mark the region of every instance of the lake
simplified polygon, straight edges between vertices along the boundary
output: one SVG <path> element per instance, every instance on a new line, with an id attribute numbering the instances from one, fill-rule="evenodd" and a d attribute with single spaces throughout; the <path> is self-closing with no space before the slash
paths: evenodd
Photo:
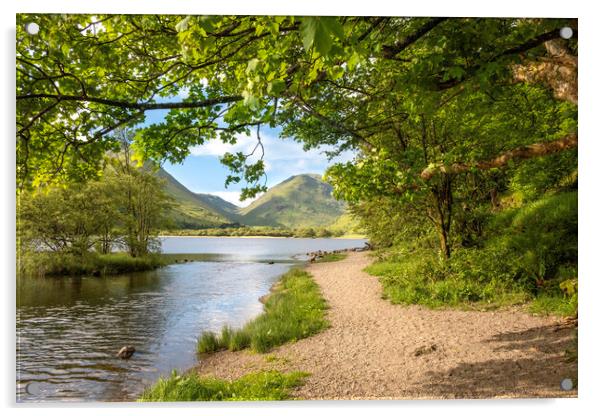
<path id="1" fill-rule="evenodd" d="M 17 401 L 133 401 L 160 376 L 169 374 L 172 369 L 187 370 L 197 363 L 196 340 L 201 332 L 207 330 L 219 331 L 223 325 L 239 327 L 263 311 L 259 298 L 268 292 L 273 283 L 294 264 L 303 261 L 307 252 L 362 247 L 365 239 L 225 238 L 163 237 L 162 252 L 177 254 L 207 254 L 210 260 L 174 264 L 154 271 L 103 277 L 22 278 L 17 280 Z M 134 345 L 137 351 L 130 360 L 122 360 L 115 355 L 123 345 Z"/>

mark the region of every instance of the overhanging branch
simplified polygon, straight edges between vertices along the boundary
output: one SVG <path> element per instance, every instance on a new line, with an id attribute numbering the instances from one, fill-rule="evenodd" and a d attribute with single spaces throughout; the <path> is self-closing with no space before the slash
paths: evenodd
<path id="1" fill-rule="evenodd" d="M 436 86 L 438 90 L 443 90 L 451 88 L 465 81 L 475 75 L 485 64 L 497 61 L 505 57 L 521 54 L 541 45 L 550 40 L 560 38 L 560 27 L 534 37 L 519 45 L 510 48 L 498 54 L 485 62 L 465 69 L 465 76 L 459 79 L 451 79 L 446 81 L 438 82 Z M 574 35 L 575 37 L 577 33 L 577 29 L 573 27 Z"/>
<path id="2" fill-rule="evenodd" d="M 421 178 L 428 181 L 438 173 L 451 174 L 456 174 L 466 172 L 474 169 L 481 170 L 485 170 L 502 167 L 506 165 L 512 160 L 519 160 L 542 156 L 577 147 L 578 141 L 578 137 L 576 133 L 572 133 L 562 138 L 554 141 L 534 144 L 518 148 L 505 152 L 493 159 L 485 161 L 470 163 L 455 163 L 451 165 L 438 164 L 427 167 L 421 173 Z"/>
<path id="3" fill-rule="evenodd" d="M 202 101 L 180 102 L 152 103 L 145 103 L 131 102 L 94 97 L 73 95 L 65 95 L 41 93 L 39 94 L 34 94 L 18 95 L 16 100 L 55 99 L 58 101 L 65 101 L 88 102 L 97 103 L 119 108 L 136 109 L 144 111 L 148 110 L 198 108 L 206 107 L 240 101 L 244 97 L 237 95 L 227 96 L 203 100 Z"/>
<path id="4" fill-rule="evenodd" d="M 390 59 L 394 59 L 396 55 L 404 50 L 426 34 L 435 27 L 449 18 L 443 17 L 438 17 L 430 20 L 418 29 L 417 31 L 401 40 L 396 42 L 392 45 L 383 45 L 383 57 Z"/>

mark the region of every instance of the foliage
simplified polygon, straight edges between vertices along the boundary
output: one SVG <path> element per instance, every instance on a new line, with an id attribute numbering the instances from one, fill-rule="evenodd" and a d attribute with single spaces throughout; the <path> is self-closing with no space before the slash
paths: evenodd
<path id="1" fill-rule="evenodd" d="M 97 242 L 106 243 L 108 239 L 112 239 L 109 232 L 109 236 L 105 235 L 105 228 L 112 229 L 115 225 L 119 214 L 114 205 L 110 203 L 109 196 L 113 191 L 112 186 L 104 186 L 97 184 L 75 186 L 69 188 L 55 187 L 48 189 L 39 189 L 30 193 L 22 193 L 18 199 L 17 220 L 17 226 L 21 250 L 34 250 L 38 249 L 54 251 L 59 251 L 81 255 L 90 250 Z M 113 215 L 107 215 L 107 211 L 113 211 Z"/>
<path id="2" fill-rule="evenodd" d="M 169 202 L 162 189 L 162 182 L 145 168 L 137 169 L 131 166 L 131 162 L 114 157 L 110 159 L 103 176 L 98 180 L 66 187 L 54 186 L 41 187 L 33 191 L 20 193 L 18 201 L 17 226 L 19 241 L 19 252 L 24 256 L 34 256 L 45 250 L 83 257 L 93 251 L 97 253 L 106 254 L 121 246 L 126 248 L 132 257 L 144 256 L 158 249 L 155 237 L 164 220 L 164 216 Z"/>
<path id="3" fill-rule="evenodd" d="M 388 198 L 384 196 L 352 204 L 350 208 L 351 213 L 359 224 L 360 228 L 366 231 L 372 245 L 378 248 L 390 247 L 396 244 L 406 241 L 411 241 L 416 246 L 424 247 L 425 245 L 436 249 L 429 241 L 433 237 L 433 233 L 419 207 L 412 204 L 406 204 L 394 198 Z"/>
<path id="4" fill-rule="evenodd" d="M 160 379 L 150 388 L 144 392 L 139 401 L 159 401 L 163 402 L 184 401 L 241 401 L 264 400 L 284 400 L 289 398 L 291 389 L 300 385 L 308 374 L 300 372 L 282 373 L 275 371 L 270 371 L 248 374 L 234 381 L 228 381 L 211 377 L 204 377 L 194 372 L 181 375 L 174 371 L 170 377 Z"/>
<path id="5" fill-rule="evenodd" d="M 161 182 L 151 174 L 137 170 L 133 170 L 124 175 L 118 175 L 117 179 L 119 188 L 116 198 L 121 209 L 125 215 L 122 226 L 125 232 L 123 236 L 123 243 L 132 257 L 142 256 L 159 249 L 158 242 L 155 237 L 164 220 L 164 215 L 168 206 L 168 200 L 163 190 Z"/>
<path id="6" fill-rule="evenodd" d="M 321 294 L 319 288 L 308 273 L 299 269 L 290 269 L 273 288 L 271 293 L 265 302 L 265 312 L 246 324 L 240 329 L 224 328 L 219 337 L 212 333 L 208 332 L 201 334 L 197 347 L 198 353 L 205 353 L 225 349 L 234 351 L 250 347 L 255 352 L 266 352 L 276 346 L 310 336 L 326 328 L 328 324 L 325 318 L 326 303 Z"/>
<path id="7" fill-rule="evenodd" d="M 442 173 L 429 180 L 423 180 L 420 175 L 424 167 L 432 164 L 489 159 L 506 150 L 530 143 L 534 137 L 561 137 L 574 128 L 575 113 L 564 109 L 567 105 L 554 100 L 550 92 L 541 87 L 529 85 L 515 85 L 497 89 L 495 98 L 483 92 L 460 93 L 450 102 L 442 95 L 434 105 L 427 100 L 420 106 L 404 109 L 408 118 L 399 137 L 375 133 L 370 139 L 369 151 L 364 151 L 354 163 L 336 164 L 327 170 L 328 180 L 334 185 L 335 195 L 353 204 L 382 201 L 403 210 L 404 214 L 416 212 L 431 225 L 438 238 L 442 255 L 449 257 L 454 237 L 455 225 L 459 213 L 470 213 L 479 205 L 489 200 L 490 195 L 504 190 L 500 183 L 499 173 L 495 171 L 469 172 L 458 175 Z M 412 96 L 402 97 L 402 101 L 414 104 Z"/>
<path id="8" fill-rule="evenodd" d="M 357 218 L 349 211 L 337 218 L 337 220 L 328 227 L 334 236 L 351 235 L 365 235 L 365 232 L 362 228 Z"/>
<path id="9" fill-rule="evenodd" d="M 471 253 L 467 255 L 468 259 L 459 260 L 457 254 L 452 257 L 455 261 L 452 265 L 434 255 L 431 250 L 417 250 L 403 254 L 402 258 L 397 257 L 393 260 L 377 263 L 368 267 L 367 272 L 379 277 L 383 287 L 383 295 L 394 303 L 411 304 L 420 304 L 431 307 L 441 307 L 445 306 L 464 307 L 472 305 L 479 307 L 494 307 L 524 302 L 528 297 L 512 280 L 505 277 L 506 270 L 490 270 L 500 264 L 487 257 L 496 253 Z M 479 262 L 486 260 L 486 264 L 472 263 L 470 257 L 476 257 Z M 497 275 L 489 275 L 493 271 L 497 271 Z"/>
<path id="10" fill-rule="evenodd" d="M 569 189 L 577 189 L 576 179 L 577 167 L 577 152 L 575 148 L 573 150 L 542 158 L 533 159 L 530 163 L 524 163 L 517 166 L 509 182 L 509 190 L 521 196 L 521 202 L 529 202 L 534 200 L 549 189 L 554 189 L 562 187 Z"/>
<path id="11" fill-rule="evenodd" d="M 519 303 L 532 300 L 530 307 L 533 312 L 566 315 L 575 315 L 577 306 L 576 278 L 577 250 L 577 193 L 569 192 L 544 197 L 521 208 L 497 214 L 489 220 L 481 247 L 458 248 L 449 260 L 442 259 L 430 249 L 417 247 L 410 242 L 401 243 L 381 254 L 382 260 L 368 267 L 368 272 L 381 278 L 384 295 L 395 303 L 413 304 L 417 303 L 432 307 L 451 306 L 465 307 L 473 304 L 479 307 Z"/>
<path id="12" fill-rule="evenodd" d="M 333 153 L 352 148 L 364 150 L 375 134 L 373 147 L 391 152 L 392 144 L 413 138 L 424 114 L 431 140 L 439 140 L 448 133 L 465 139 L 462 153 L 473 150 L 475 157 L 491 154 L 500 145 L 509 146 L 534 137 L 530 117 L 538 112 L 520 105 L 532 106 L 532 96 L 521 102 L 520 87 L 506 85 L 512 74 L 510 67 L 525 55 L 532 59 L 544 55 L 543 41 L 560 37 L 557 30 L 572 23 L 566 19 L 508 19 L 373 17 L 222 16 L 39 14 L 17 15 L 17 149 L 18 183 L 24 187 L 56 181 L 77 181 L 99 175 L 103 154 L 119 147 L 111 132 L 121 126 L 132 126 L 144 120 L 147 110 L 169 109 L 165 121 L 147 126 L 137 133 L 134 148 L 142 159 L 182 161 L 194 146 L 217 140 L 233 144 L 239 135 L 257 131 L 258 145 L 252 153 L 223 154 L 223 162 L 234 171 L 226 183 L 247 181 L 246 197 L 265 190 L 259 131 L 262 124 L 284 123 L 285 133 L 302 141 L 307 148 L 334 145 Z M 428 144 L 434 152 L 425 164 L 456 158 L 458 148 L 443 152 L 443 146 Z M 36 37 L 26 34 L 23 24 L 34 20 L 42 29 Z M 559 130 L 552 123 L 543 137 L 553 137 Z M 421 159 L 413 145 L 407 149 L 410 158 Z M 571 128 L 564 113 L 557 117 L 567 130 Z M 506 117 L 509 113 L 524 114 L 521 120 Z M 484 113 L 497 115 L 489 120 L 482 117 Z M 567 43 L 576 50 L 576 40 Z M 455 129 L 457 123 L 466 126 L 461 130 Z M 452 136 L 445 143 L 455 143 Z M 458 118 L 456 112 L 466 109 Z"/>

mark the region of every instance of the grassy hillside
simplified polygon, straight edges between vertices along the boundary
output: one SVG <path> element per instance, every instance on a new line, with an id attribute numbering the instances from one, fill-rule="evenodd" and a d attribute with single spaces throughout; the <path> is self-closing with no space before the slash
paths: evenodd
<path id="1" fill-rule="evenodd" d="M 180 183 L 163 169 L 159 169 L 155 175 L 165 180 L 166 193 L 174 199 L 174 205 L 170 216 L 174 227 L 179 228 L 198 228 L 217 227 L 224 224 L 232 223 L 237 221 L 237 216 L 235 213 L 237 207 L 227 202 L 216 196 L 193 193 Z"/>
<path id="2" fill-rule="evenodd" d="M 240 208 L 237 206 L 215 195 L 198 193 L 194 195 L 204 204 L 209 207 L 213 210 L 231 219 L 238 219 L 239 215 L 238 212 Z"/>
<path id="3" fill-rule="evenodd" d="M 328 229 L 336 235 L 364 235 L 365 231 L 361 227 L 361 225 L 357 219 L 353 217 L 350 213 L 345 213 L 337 218 L 335 222 L 328 226 Z"/>
<path id="4" fill-rule="evenodd" d="M 165 180 L 166 191 L 173 199 L 170 228 L 181 229 L 198 229 L 223 227 L 228 224 L 238 223 L 250 226 L 265 226 L 283 228 L 327 227 L 335 223 L 349 229 L 348 218 L 340 216 L 345 215 L 345 205 L 332 197 L 332 187 L 321 180 L 320 175 L 308 174 L 294 176 L 273 187 L 261 197 L 246 208 L 241 208 L 214 195 L 195 193 L 189 190 L 163 169 L 159 169 L 155 175 Z"/>
<path id="5" fill-rule="evenodd" d="M 291 177 L 270 189 L 260 198 L 247 207 L 240 210 L 242 224 L 250 225 L 265 225 L 290 228 L 327 226 L 335 222 L 345 211 L 345 205 L 332 197 L 332 187 L 321 180 L 319 175 L 309 174 L 304 174 Z"/>

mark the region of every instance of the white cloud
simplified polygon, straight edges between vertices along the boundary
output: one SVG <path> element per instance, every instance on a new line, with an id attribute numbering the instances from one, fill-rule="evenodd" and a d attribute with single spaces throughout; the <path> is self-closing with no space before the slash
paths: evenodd
<path id="1" fill-rule="evenodd" d="M 267 172 L 279 172 L 290 171 L 291 175 L 303 173 L 321 173 L 327 165 L 337 162 L 343 162 L 353 159 L 353 152 L 348 151 L 337 157 L 333 161 L 329 161 L 325 153 L 330 148 L 311 149 L 304 152 L 302 144 L 290 138 L 282 139 L 272 134 L 261 133 L 262 142 L 264 147 L 264 161 Z M 250 154 L 258 143 L 255 135 L 248 136 L 240 133 L 236 138 L 236 143 L 232 145 L 216 139 L 202 145 L 193 147 L 190 152 L 194 156 L 221 156 L 227 152 L 233 153 L 240 152 Z M 261 154 L 259 147 L 250 161 L 257 160 Z"/>
<path id="2" fill-rule="evenodd" d="M 192 147 L 190 150 L 192 155 L 197 156 L 221 156 L 226 152 L 234 153 L 241 151 L 245 152 L 250 151 L 257 142 L 256 137 L 247 136 L 243 134 L 236 135 L 237 142 L 233 145 L 223 142 L 219 139 L 212 140 L 202 145 Z"/>
<path id="3" fill-rule="evenodd" d="M 246 199 L 245 201 L 240 201 L 241 192 L 237 191 L 217 191 L 215 192 L 206 192 L 206 193 L 217 196 L 223 199 L 240 207 L 245 207 L 251 204 L 255 200 L 261 196 L 259 195 L 253 198 Z"/>

